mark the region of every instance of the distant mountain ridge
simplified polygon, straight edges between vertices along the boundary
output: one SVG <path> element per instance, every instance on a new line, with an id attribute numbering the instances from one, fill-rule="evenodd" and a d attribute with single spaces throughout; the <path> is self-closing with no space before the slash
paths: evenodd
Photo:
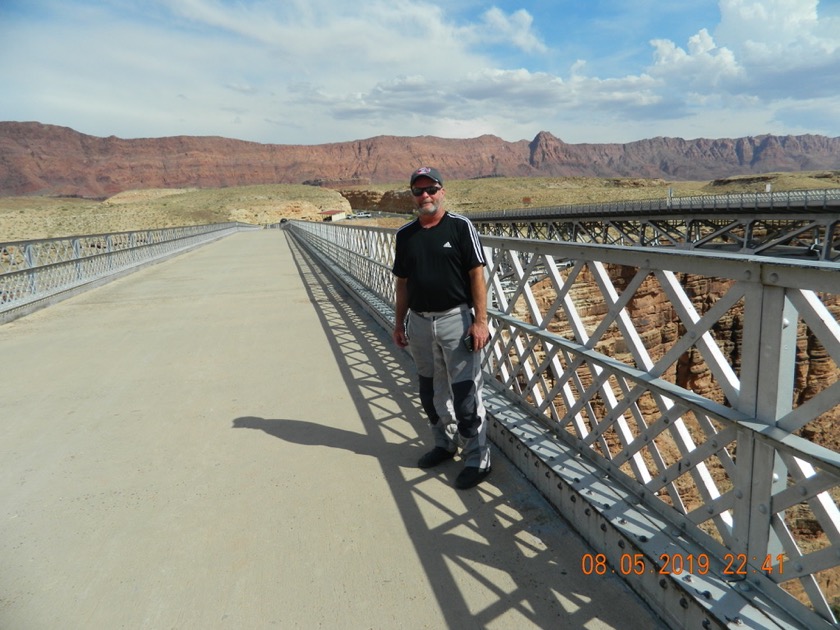
<path id="1" fill-rule="evenodd" d="M 0 195 L 47 195 L 105 197 L 125 190 L 149 188 L 216 187 L 272 183 L 306 183 L 336 185 L 404 182 L 415 165 L 434 164 L 450 179 L 465 179 L 485 177 L 634 177 L 703 181 L 743 174 L 840 169 L 840 139 L 816 135 L 784 136 L 767 135 L 732 139 L 704 139 L 656 138 L 623 144 L 568 144 L 543 130 L 531 141 L 508 142 L 490 135 L 469 139 L 448 139 L 429 136 L 415 137 L 380 136 L 359 141 L 314 145 L 263 144 L 220 137 L 182 136 L 138 139 L 104 138 L 83 134 L 69 128 L 35 122 L 0 122 Z"/>

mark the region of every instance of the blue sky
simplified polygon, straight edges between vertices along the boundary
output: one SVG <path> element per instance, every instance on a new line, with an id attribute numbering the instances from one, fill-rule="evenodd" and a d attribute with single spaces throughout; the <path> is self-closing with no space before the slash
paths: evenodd
<path id="1" fill-rule="evenodd" d="M 185 135 L 218 136 L 278 144 L 323 144 L 388 135 L 469 138 L 489 133 L 511 141 L 531 138 L 545 130 L 570 143 L 621 143 L 661 136 L 692 139 L 809 133 L 840 137 L 840 0 L 502 0 L 495 3 L 453 0 L 0 0 L 0 120 L 33 121 L 70 127 L 86 134 L 127 138 Z"/>

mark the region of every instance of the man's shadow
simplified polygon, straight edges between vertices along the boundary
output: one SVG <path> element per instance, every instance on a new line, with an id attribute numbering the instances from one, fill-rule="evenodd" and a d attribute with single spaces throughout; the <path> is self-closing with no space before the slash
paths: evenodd
<path id="1" fill-rule="evenodd" d="M 233 420 L 232 427 L 259 430 L 273 437 L 292 443 L 308 446 L 321 446 L 346 450 L 360 455 L 373 457 L 393 465 L 410 465 L 412 453 L 422 451 L 420 447 L 401 444 L 393 444 L 379 440 L 372 440 L 369 435 L 353 432 L 327 425 L 306 421 L 287 419 L 268 419 L 251 416 L 243 416 Z"/>

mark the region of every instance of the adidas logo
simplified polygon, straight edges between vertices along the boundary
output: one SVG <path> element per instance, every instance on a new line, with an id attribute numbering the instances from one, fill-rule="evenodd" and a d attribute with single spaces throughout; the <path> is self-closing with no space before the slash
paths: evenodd
<path id="1" fill-rule="evenodd" d="M 447 241 L 444 245 L 443 247 L 446 248 L 452 248 L 451 243 Z"/>

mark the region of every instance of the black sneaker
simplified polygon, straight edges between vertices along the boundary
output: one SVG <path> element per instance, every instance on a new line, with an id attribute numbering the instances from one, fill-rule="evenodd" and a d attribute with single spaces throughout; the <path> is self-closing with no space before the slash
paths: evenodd
<path id="1" fill-rule="evenodd" d="M 474 487 L 484 479 L 491 471 L 490 467 L 482 470 L 476 467 L 465 467 L 457 477 L 455 481 L 454 486 L 459 489 L 466 489 Z"/>
<path id="2" fill-rule="evenodd" d="M 436 446 L 432 450 L 421 457 L 418 462 L 418 467 L 423 469 L 435 467 L 439 464 L 452 458 L 455 456 L 455 452 L 446 450 L 445 448 Z"/>

